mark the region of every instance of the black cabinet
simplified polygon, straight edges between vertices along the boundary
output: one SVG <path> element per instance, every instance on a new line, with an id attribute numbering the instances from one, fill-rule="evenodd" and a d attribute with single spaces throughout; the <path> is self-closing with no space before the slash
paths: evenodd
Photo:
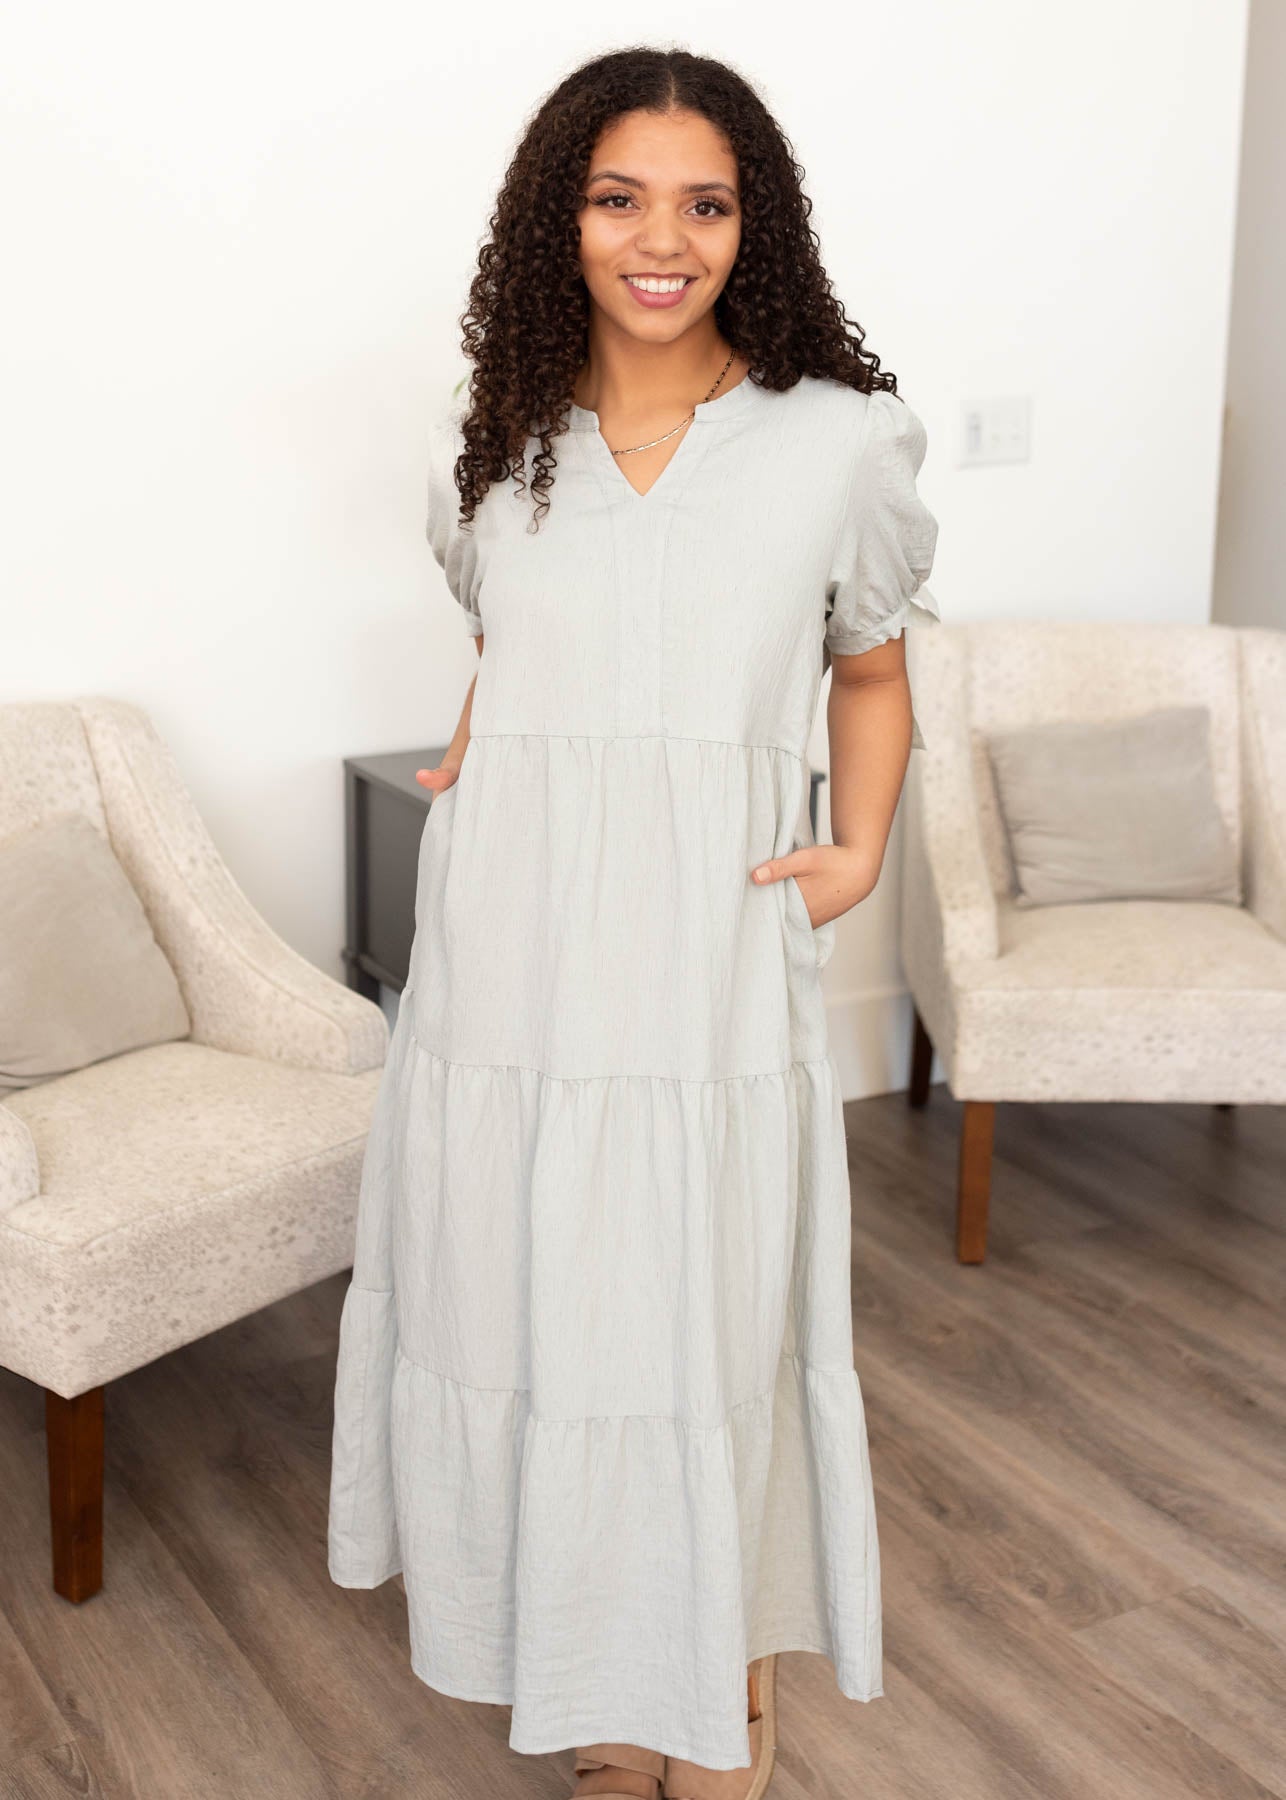
<path id="1" fill-rule="evenodd" d="M 348 985 L 377 1002 L 381 983 L 401 993 L 408 974 L 414 930 L 414 909 L 420 845 L 432 792 L 415 781 L 415 770 L 439 766 L 448 746 L 443 745 L 344 760 L 346 856 L 346 945 L 343 953 Z"/>

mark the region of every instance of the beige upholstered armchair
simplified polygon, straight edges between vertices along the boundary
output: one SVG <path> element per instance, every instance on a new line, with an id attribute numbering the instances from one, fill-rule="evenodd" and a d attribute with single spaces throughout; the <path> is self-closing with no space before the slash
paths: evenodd
<path id="1" fill-rule="evenodd" d="M 934 1048 L 942 1060 L 950 1093 L 964 1105 L 957 1197 L 957 1254 L 964 1263 L 984 1260 L 995 1106 L 998 1101 L 1171 1101 L 1218 1104 L 1286 1102 L 1286 633 L 1212 626 L 991 621 L 921 634 L 908 648 L 923 749 L 911 758 L 904 801 L 901 951 L 916 1011 L 909 1102 L 925 1104 Z M 1244 904 L 1135 899 L 1018 907 L 1009 847 L 984 736 L 1044 721 L 1122 719 L 1177 705 L 1209 707 L 1217 803 L 1240 861 Z"/>
<path id="2" fill-rule="evenodd" d="M 46 1389 L 54 1585 L 67 1599 L 84 1600 L 102 1585 L 103 1387 L 117 1377 L 350 1265 L 363 1149 L 389 1037 L 383 1011 L 310 964 L 275 935 L 236 885 L 195 809 L 169 751 L 141 709 L 111 698 L 0 707 L 0 840 L 64 813 L 80 813 L 107 838 L 175 975 L 192 1026 L 188 1036 L 117 1054 L 0 1096 L 0 1363 Z"/>

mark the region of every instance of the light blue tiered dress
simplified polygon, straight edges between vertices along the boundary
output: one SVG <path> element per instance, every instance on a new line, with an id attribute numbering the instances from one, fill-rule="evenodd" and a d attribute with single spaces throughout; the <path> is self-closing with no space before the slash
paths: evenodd
<path id="1" fill-rule="evenodd" d="M 380 1087 L 363 1170 L 353 1279 L 344 1302 L 335 1401 L 328 1568 L 339 1585 L 371 1588 L 403 1572 L 415 1673 L 444 1694 L 512 1706 L 510 1746 L 528 1754 L 621 1740 L 721 1769 L 748 1765 L 745 1664 L 771 1651 L 812 1650 L 830 1657 L 842 1692 L 863 1701 L 882 1692 L 879 1563 L 862 1399 L 852 1351 L 849 1182 L 840 1094 L 819 978 L 835 924 L 813 928 L 797 881 L 753 884 L 755 864 L 809 842 L 807 744 L 827 652 L 858 654 L 938 612 L 926 589 L 938 528 L 914 487 L 925 451 L 924 427 L 901 399 L 809 377 L 781 395 L 744 381 L 702 406 L 654 486 L 637 494 L 586 409 L 573 406 L 540 530 L 515 482 L 494 486 L 464 531 L 450 472 L 461 441 L 455 416 L 433 432 L 428 538 L 470 632 L 486 634 L 459 779 L 432 802 L 421 842 L 411 968 Z"/>

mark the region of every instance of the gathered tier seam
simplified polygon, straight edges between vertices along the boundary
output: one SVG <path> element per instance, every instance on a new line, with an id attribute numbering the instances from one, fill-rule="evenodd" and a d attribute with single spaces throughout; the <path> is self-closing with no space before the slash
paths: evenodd
<path id="1" fill-rule="evenodd" d="M 731 1405 L 719 1423 L 704 1425 L 670 1414 L 634 1413 L 630 1412 L 566 1416 L 532 1415 L 533 1422 L 541 1425 L 586 1424 L 599 1422 L 652 1421 L 677 1425 L 689 1431 L 707 1433 L 723 1430 L 735 1413 L 773 1400 L 774 1387 L 770 1386 Z M 448 1384 L 467 1391 L 498 1395 L 530 1395 L 531 1389 L 511 1386 L 494 1387 L 468 1382 L 439 1370 L 408 1355 L 399 1343 L 395 1347 L 395 1355 L 409 1366 Z M 856 1375 L 855 1365 L 831 1368 L 810 1362 L 797 1352 L 782 1351 L 779 1361 L 789 1361 L 807 1373 L 848 1378 Z M 390 1290 L 363 1289 L 359 1291 L 383 1294 Z"/>
<path id="2" fill-rule="evenodd" d="M 548 741 L 574 739 L 608 742 L 635 742 L 654 741 L 709 744 L 734 749 L 772 752 L 786 756 L 801 764 L 806 760 L 803 753 L 790 747 L 771 743 L 751 743 L 695 735 L 663 732 L 645 733 L 532 731 L 528 730 L 478 730 L 470 728 L 470 741 L 486 738 L 534 738 Z"/>
<path id="3" fill-rule="evenodd" d="M 531 1073 L 546 1081 L 564 1084 L 628 1082 L 632 1081 L 692 1085 L 715 1085 L 754 1080 L 782 1080 L 797 1069 L 827 1066 L 830 1056 L 794 1059 L 783 1069 L 738 1072 L 729 1075 L 704 1077 L 655 1074 L 645 1072 L 581 1075 L 559 1075 L 528 1065 L 509 1062 L 468 1062 L 444 1056 L 422 1042 L 412 1026 L 407 1033 L 418 1051 L 450 1068 L 493 1071 L 514 1071 Z"/>

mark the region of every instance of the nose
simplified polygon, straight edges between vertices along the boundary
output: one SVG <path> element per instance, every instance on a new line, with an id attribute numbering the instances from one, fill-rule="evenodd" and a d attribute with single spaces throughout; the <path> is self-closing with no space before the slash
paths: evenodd
<path id="1" fill-rule="evenodd" d="M 686 234 L 677 216 L 658 213 L 655 218 L 650 220 L 646 232 L 641 230 L 636 241 L 640 253 L 650 254 L 659 261 L 667 256 L 679 257 L 685 253 L 687 240 Z"/>

